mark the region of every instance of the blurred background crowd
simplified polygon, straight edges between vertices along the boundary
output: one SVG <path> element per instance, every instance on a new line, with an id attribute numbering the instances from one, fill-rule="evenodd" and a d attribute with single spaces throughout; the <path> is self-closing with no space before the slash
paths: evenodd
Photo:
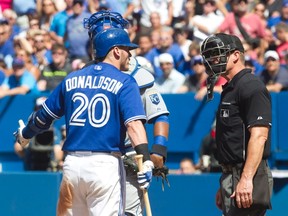
<path id="1" fill-rule="evenodd" d="M 91 48 L 87 31 L 83 26 L 83 19 L 100 10 L 109 10 L 118 12 L 131 23 L 128 30 L 132 42 L 139 44 L 139 48 L 133 54 L 141 64 L 153 73 L 161 93 L 184 93 L 192 91 L 197 93 L 195 97 L 200 100 L 206 95 L 206 75 L 202 57 L 200 55 L 200 44 L 208 36 L 214 33 L 223 32 L 237 35 L 243 41 L 246 53 L 246 66 L 251 68 L 253 73 L 261 78 L 270 91 L 277 92 L 288 89 L 288 74 L 287 70 L 288 54 L 288 0 L 142 0 L 3 0 L 0 3 L 0 81 L 1 85 L 0 98 L 13 95 L 24 94 L 32 91 L 51 92 L 65 76 L 72 71 L 80 68 L 91 59 Z M 220 78 L 214 87 L 214 91 L 221 92 L 221 85 L 226 82 Z"/>
<path id="2" fill-rule="evenodd" d="M 207 76 L 200 52 L 200 46 L 202 41 L 211 34 L 222 32 L 237 35 L 244 43 L 246 64 L 255 75 L 260 77 L 271 92 L 279 92 L 288 89 L 288 73 L 287 69 L 288 57 L 288 0 L 127 0 L 0 0 L 0 99 L 6 96 L 23 95 L 32 92 L 44 92 L 49 94 L 70 72 L 81 68 L 92 59 L 92 52 L 89 40 L 88 31 L 83 25 L 83 19 L 100 10 L 110 10 L 120 13 L 130 24 L 128 31 L 131 41 L 138 44 L 139 48 L 132 53 L 141 65 L 150 71 L 155 76 L 155 82 L 162 94 L 181 94 L 189 92 L 195 92 L 195 99 L 202 100 L 207 94 L 206 83 Z M 226 81 L 220 77 L 214 87 L 215 92 L 221 92 L 222 86 Z"/>

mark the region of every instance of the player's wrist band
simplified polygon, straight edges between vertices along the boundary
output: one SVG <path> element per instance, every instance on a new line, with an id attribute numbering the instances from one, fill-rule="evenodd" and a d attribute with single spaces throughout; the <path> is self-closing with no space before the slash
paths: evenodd
<path id="1" fill-rule="evenodd" d="M 167 156 L 167 147 L 159 144 L 154 144 L 152 147 L 151 153 L 153 154 L 157 154 L 163 156 L 164 160 L 165 163 Z"/>
<path id="2" fill-rule="evenodd" d="M 143 162 L 147 161 L 145 160 L 150 160 L 150 156 L 149 152 L 148 145 L 147 143 L 145 143 L 137 145 L 134 149 L 135 150 L 137 154 L 142 154 L 143 156 Z"/>

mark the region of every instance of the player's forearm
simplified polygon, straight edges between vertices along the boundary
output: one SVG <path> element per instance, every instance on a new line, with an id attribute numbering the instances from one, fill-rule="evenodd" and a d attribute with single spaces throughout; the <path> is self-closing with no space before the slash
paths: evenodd
<path id="1" fill-rule="evenodd" d="M 241 177 L 241 178 L 244 177 L 248 179 L 253 179 L 253 178 L 262 159 L 263 155 L 263 153 L 266 141 L 268 137 L 268 133 L 269 129 L 266 127 L 254 127 L 250 130 L 251 132 L 251 136 L 248 145 L 246 153 L 247 153 L 247 156 Z"/>
<path id="2" fill-rule="evenodd" d="M 127 132 L 130 139 L 133 147 L 134 147 L 140 144 L 144 143 L 148 143 L 145 129 L 143 123 L 139 120 L 129 122 L 126 126 L 127 128 Z"/>
<path id="3" fill-rule="evenodd" d="M 169 133 L 169 123 L 168 116 L 166 115 L 161 115 L 156 118 L 154 122 L 154 142 L 152 146 L 151 152 L 152 154 L 156 154 L 162 156 L 164 161 L 166 160 L 167 156 L 167 145 Z"/>
<path id="4" fill-rule="evenodd" d="M 142 154 L 143 156 L 143 161 L 151 160 L 150 157 L 148 146 L 148 143 L 145 129 L 143 123 L 139 120 L 135 120 L 137 121 L 133 121 L 129 122 L 126 126 L 127 128 L 127 132 L 130 139 L 131 143 L 135 150 L 138 155 Z"/>
<path id="5" fill-rule="evenodd" d="M 164 136 L 167 140 L 168 138 L 169 128 L 169 124 L 166 122 L 156 122 L 154 126 L 154 137 L 157 136 Z"/>

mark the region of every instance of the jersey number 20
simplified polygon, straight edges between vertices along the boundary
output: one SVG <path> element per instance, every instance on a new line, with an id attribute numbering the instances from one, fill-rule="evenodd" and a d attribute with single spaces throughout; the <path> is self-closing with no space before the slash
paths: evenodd
<path id="1" fill-rule="evenodd" d="M 85 94 L 81 93 L 75 93 L 72 98 L 73 102 L 80 101 L 80 104 L 75 110 L 71 116 L 69 124 L 71 125 L 78 126 L 84 126 L 86 122 L 86 118 L 81 117 L 83 113 L 87 112 L 88 114 L 88 118 L 90 125 L 97 128 L 102 127 L 107 123 L 110 117 L 110 103 L 107 96 L 101 93 L 97 94 L 89 100 L 89 99 Z M 98 103 L 102 103 L 102 114 L 100 118 L 96 119 L 95 112 L 96 114 L 96 107 Z M 101 111 L 99 108 L 97 111 Z"/>

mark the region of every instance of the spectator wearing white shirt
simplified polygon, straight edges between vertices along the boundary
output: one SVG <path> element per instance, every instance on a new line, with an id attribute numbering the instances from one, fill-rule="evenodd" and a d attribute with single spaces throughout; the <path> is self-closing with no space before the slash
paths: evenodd
<path id="1" fill-rule="evenodd" d="M 220 26 L 224 19 L 224 17 L 222 13 L 217 9 L 216 2 L 213 0 L 205 0 L 204 4 L 203 5 L 203 14 L 201 15 L 196 15 L 189 20 L 189 27 L 192 27 L 193 29 L 194 40 L 195 40 L 199 43 L 200 43 L 209 36 L 217 31 L 218 27 Z"/>
<path id="2" fill-rule="evenodd" d="M 170 94 L 177 93 L 178 89 L 182 86 L 185 80 L 185 76 L 174 68 L 174 64 L 173 57 L 168 53 L 163 53 L 159 55 L 159 59 L 160 67 L 163 72 L 163 74 L 161 77 L 157 78 L 155 83 L 160 93 L 165 94 Z"/>

